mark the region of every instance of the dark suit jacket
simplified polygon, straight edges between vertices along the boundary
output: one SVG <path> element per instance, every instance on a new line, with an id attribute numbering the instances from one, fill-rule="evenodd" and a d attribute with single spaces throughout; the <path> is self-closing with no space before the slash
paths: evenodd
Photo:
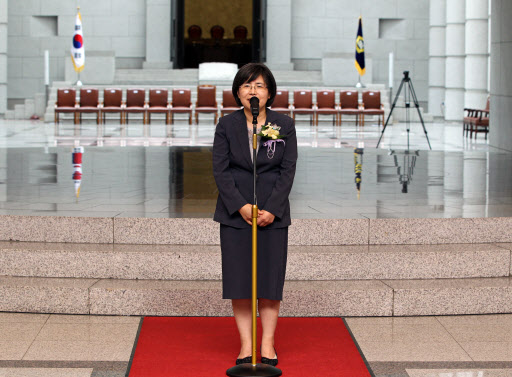
<path id="1" fill-rule="evenodd" d="M 246 204 L 253 204 L 253 164 L 251 158 L 252 150 L 249 146 L 246 118 L 242 109 L 221 118 L 216 128 L 213 150 L 213 173 L 219 192 L 214 220 L 223 224 L 238 228 L 244 228 L 251 227 L 243 219 L 238 210 Z M 285 135 L 285 143 L 277 142 L 273 159 L 269 159 L 267 155 L 267 148 L 262 144 L 267 140 L 262 137 L 257 155 L 257 192 L 258 208 L 269 212 L 276 216 L 274 222 L 265 227 L 266 229 L 287 227 L 291 224 L 290 207 L 288 197 L 291 190 L 295 173 L 297 156 L 297 142 L 294 122 L 290 117 L 267 109 L 267 118 L 265 124 L 269 122 L 281 127 L 280 134 Z"/>

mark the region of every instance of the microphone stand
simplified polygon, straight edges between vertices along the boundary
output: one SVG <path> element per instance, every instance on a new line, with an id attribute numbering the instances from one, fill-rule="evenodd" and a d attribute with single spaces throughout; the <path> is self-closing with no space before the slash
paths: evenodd
<path id="1" fill-rule="evenodd" d="M 256 186 L 257 174 L 256 166 L 257 143 L 257 119 L 259 112 L 252 108 L 253 122 L 253 193 L 254 191 L 252 210 L 252 359 L 250 364 L 246 363 L 235 366 L 227 370 L 226 374 L 231 377 L 257 377 L 261 376 L 270 377 L 282 376 L 282 371 L 276 367 L 266 364 L 256 363 L 257 357 L 257 222 L 258 212 Z"/>

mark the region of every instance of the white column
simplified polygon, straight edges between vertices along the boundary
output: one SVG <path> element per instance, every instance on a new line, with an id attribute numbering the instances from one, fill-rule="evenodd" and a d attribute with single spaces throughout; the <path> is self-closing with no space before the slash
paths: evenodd
<path id="1" fill-rule="evenodd" d="M 466 87 L 464 107 L 475 108 L 484 108 L 488 92 L 487 93 L 488 76 L 488 0 L 466 0 L 466 16 L 465 39 L 466 58 L 465 61 L 465 89 Z"/>
<path id="2" fill-rule="evenodd" d="M 0 0 L 0 117 L 4 115 L 7 109 L 7 53 L 8 31 L 8 0 Z"/>
<path id="3" fill-rule="evenodd" d="M 172 63 L 170 59 L 171 43 L 171 4 L 172 0 L 146 0 L 146 59 L 143 64 L 143 68 L 157 68 L 168 69 L 172 68 Z"/>
<path id="4" fill-rule="evenodd" d="M 445 84 L 446 88 L 445 95 L 445 120 L 462 120 L 463 116 L 465 86 L 465 77 L 464 73 L 465 69 L 465 0 L 448 0 L 446 4 L 446 69 L 445 73 L 446 77 Z"/>
<path id="5" fill-rule="evenodd" d="M 489 136 L 491 145 L 512 151 L 512 76 L 510 66 L 512 59 L 512 22 L 510 21 L 512 17 L 512 1 L 508 0 L 492 0 L 491 7 L 491 89 L 490 123 Z"/>
<path id="6" fill-rule="evenodd" d="M 266 63 L 271 69 L 280 70 L 293 70 L 293 63 L 291 63 L 291 5 L 291 0 L 268 0 L 267 7 L 266 32 Z"/>
<path id="7" fill-rule="evenodd" d="M 428 112 L 435 116 L 443 116 L 441 106 L 445 99 L 445 70 L 446 60 L 445 56 L 446 52 L 446 0 L 430 0 L 430 19 L 429 42 L 429 93 Z"/>

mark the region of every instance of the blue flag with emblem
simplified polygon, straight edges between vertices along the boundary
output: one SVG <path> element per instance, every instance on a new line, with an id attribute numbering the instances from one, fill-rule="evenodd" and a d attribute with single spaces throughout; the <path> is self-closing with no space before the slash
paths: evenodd
<path id="1" fill-rule="evenodd" d="M 355 65 L 358 71 L 360 76 L 364 75 L 365 73 L 365 63 L 364 44 L 362 26 L 362 18 L 360 15 L 359 20 L 359 22 L 357 35 L 356 42 Z"/>

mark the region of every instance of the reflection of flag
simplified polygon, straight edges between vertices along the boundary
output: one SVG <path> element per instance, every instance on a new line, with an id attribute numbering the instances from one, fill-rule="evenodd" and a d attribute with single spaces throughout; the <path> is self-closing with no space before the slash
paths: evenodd
<path id="1" fill-rule="evenodd" d="M 73 37 L 71 51 L 71 55 L 74 66 L 76 72 L 80 72 L 84 69 L 85 54 L 83 41 L 82 22 L 79 10 L 76 17 L 75 25 L 75 29 Z"/>
<path id="2" fill-rule="evenodd" d="M 80 193 L 80 189 L 82 176 L 82 156 L 84 151 L 84 147 L 77 147 L 73 149 L 72 155 L 73 173 L 72 178 L 74 182 L 75 190 L 75 194 L 78 199 Z"/>
<path id="3" fill-rule="evenodd" d="M 358 31 L 356 41 L 356 42 L 355 65 L 358 71 L 361 76 L 365 74 L 365 65 L 364 44 L 362 28 L 362 19 L 360 15 L 359 20 Z"/>
<path id="4" fill-rule="evenodd" d="M 359 201 L 360 195 L 361 186 L 362 178 L 362 166 L 363 162 L 362 160 L 364 152 L 364 148 L 355 148 L 354 151 L 354 161 L 355 169 L 354 167 L 356 188 L 358 192 L 357 195 Z M 358 156 L 360 156 L 360 161 L 358 161 Z"/>

